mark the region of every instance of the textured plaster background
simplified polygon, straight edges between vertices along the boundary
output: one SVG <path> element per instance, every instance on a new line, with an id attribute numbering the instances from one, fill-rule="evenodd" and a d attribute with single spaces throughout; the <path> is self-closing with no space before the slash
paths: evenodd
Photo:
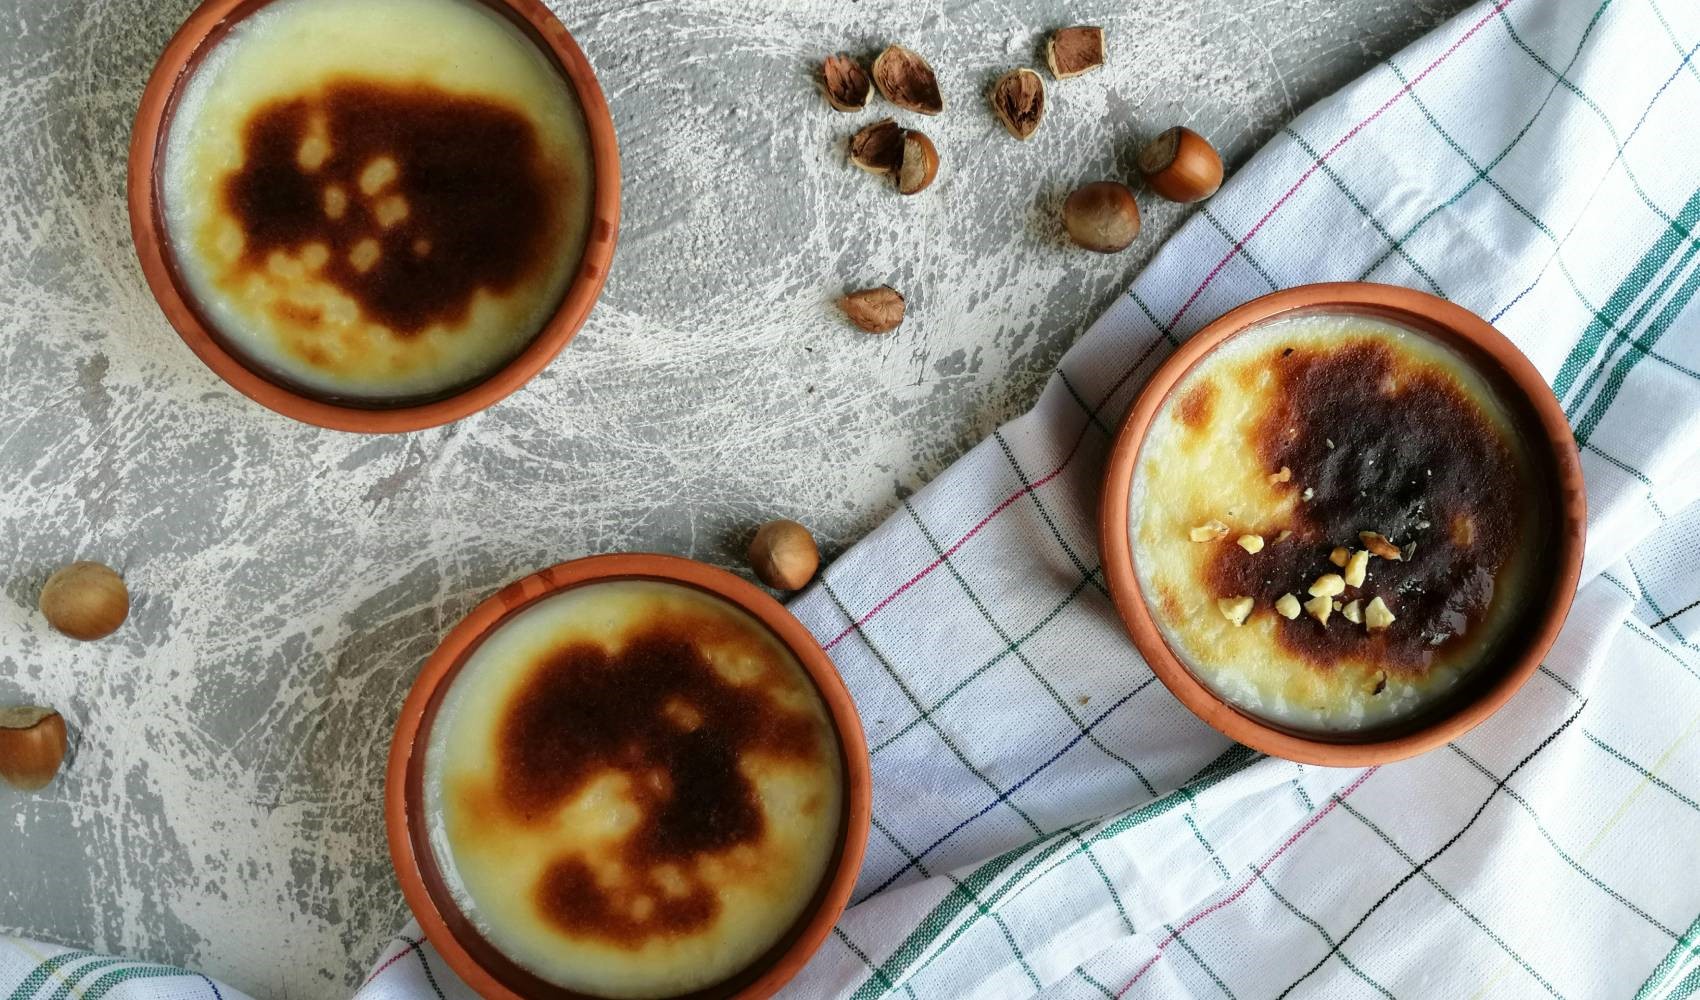
<path id="1" fill-rule="evenodd" d="M 385 856 L 379 800 L 388 732 L 417 665 L 456 618 L 502 583 L 556 560 L 617 549 L 662 550 L 735 567 L 754 523 L 785 514 L 811 524 L 831 557 L 993 427 L 1026 407 L 1056 359 L 1180 221 L 1182 211 L 1142 196 L 1147 232 L 1129 253 L 1101 258 L 1066 247 L 1055 217 L 1066 191 L 1083 180 L 1127 176 L 1139 142 L 1175 122 L 1204 131 L 1237 163 L 1295 113 L 1462 6 L 1462 0 L 1195 0 L 1186 3 L 785 0 L 550 0 L 598 67 L 623 147 L 625 223 L 608 288 L 584 332 L 538 380 L 503 404 L 454 426 L 402 437 L 364 438 L 299 426 L 240 398 L 197 362 L 160 317 L 134 262 L 122 193 L 129 122 L 154 56 L 190 9 L 192 0 L 0 0 L 0 702 L 54 704 L 76 727 L 76 758 L 57 785 L 30 797 L 0 788 L 0 930 L 197 966 L 260 997 L 341 995 L 406 915 Z M 869 54 L 891 40 L 923 51 L 940 71 L 949 109 L 924 125 L 943 157 L 936 186 L 908 200 L 844 163 L 844 137 L 890 108 L 838 115 L 815 94 L 818 58 L 839 48 Z M 1036 63 L 1046 29 L 1070 22 L 1107 25 L 1111 67 L 1050 88 L 1051 111 L 1035 139 L 1018 145 L 988 115 L 981 94 L 1000 71 Z M 85 646 L 51 633 L 35 607 L 46 574 L 75 557 L 120 567 L 136 597 L 131 621 L 113 639 Z M 911 317 L 896 335 L 875 339 L 846 327 L 829 304 L 845 288 L 884 281 L 908 293 Z"/>

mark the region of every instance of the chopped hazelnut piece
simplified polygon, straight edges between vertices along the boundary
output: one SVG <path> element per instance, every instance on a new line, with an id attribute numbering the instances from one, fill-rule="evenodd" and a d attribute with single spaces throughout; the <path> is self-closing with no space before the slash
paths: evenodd
<path id="1" fill-rule="evenodd" d="M 1377 596 L 1371 600 L 1364 610 L 1364 622 L 1366 629 L 1373 630 L 1385 629 L 1396 619 L 1381 597 Z"/>
<path id="2" fill-rule="evenodd" d="M 1345 588 L 1345 582 L 1339 574 L 1325 574 L 1320 577 L 1310 586 L 1308 593 L 1315 597 L 1324 597 L 1331 598 L 1342 593 Z"/>
<path id="3" fill-rule="evenodd" d="M 1277 535 L 1276 540 L 1278 542 L 1282 542 L 1292 537 L 1293 531 L 1284 529 Z"/>
<path id="4" fill-rule="evenodd" d="M 1289 467 L 1283 466 L 1277 473 L 1268 475 L 1268 483 L 1273 484 L 1284 483 L 1290 481 L 1292 474 Z"/>
<path id="5" fill-rule="evenodd" d="M 1274 607 L 1277 613 L 1289 620 L 1296 619 L 1301 611 L 1301 605 L 1294 595 L 1289 593 L 1281 596 L 1275 603 Z"/>
<path id="6" fill-rule="evenodd" d="M 1191 529 L 1189 534 L 1192 541 L 1197 542 L 1203 542 L 1215 540 L 1224 537 L 1228 531 L 1228 527 L 1220 521 L 1212 520 L 1202 525 L 1196 526 Z"/>
<path id="7" fill-rule="evenodd" d="M 1357 624 L 1362 624 L 1362 619 L 1360 601 L 1354 599 L 1342 609 L 1342 615 L 1350 622 Z"/>
<path id="8" fill-rule="evenodd" d="M 1349 561 L 1350 555 L 1350 551 L 1344 547 L 1337 547 L 1332 550 L 1328 560 L 1335 565 L 1341 567 L 1345 567 Z"/>
<path id="9" fill-rule="evenodd" d="M 1304 603 L 1304 609 L 1321 624 L 1325 625 L 1333 609 L 1331 598 L 1324 596 L 1317 596 Z"/>
<path id="10" fill-rule="evenodd" d="M 1366 549 L 1375 556 L 1390 560 L 1399 560 L 1401 556 L 1401 550 L 1380 533 L 1372 531 L 1361 531 L 1360 537 Z"/>
<path id="11" fill-rule="evenodd" d="M 1236 626 L 1242 625 L 1249 615 L 1254 605 L 1254 599 L 1249 597 L 1218 598 L 1217 605 L 1222 614 Z"/>
<path id="12" fill-rule="evenodd" d="M 1309 502 L 1314 496 L 1314 488 L 1307 487 L 1301 494 L 1301 500 Z"/>
<path id="13" fill-rule="evenodd" d="M 1264 540 L 1260 535 L 1252 534 L 1243 534 L 1237 540 L 1237 544 L 1247 552 L 1253 554 L 1260 552 L 1265 546 Z"/>
<path id="14" fill-rule="evenodd" d="M 1361 587 L 1365 581 L 1369 556 L 1369 552 L 1360 549 L 1351 556 L 1345 567 L 1344 578 L 1346 584 L 1352 587 Z"/>
<path id="15" fill-rule="evenodd" d="M 1343 603 L 1340 599 L 1336 598 L 1332 600 L 1333 610 L 1340 611 L 1343 609 Z"/>

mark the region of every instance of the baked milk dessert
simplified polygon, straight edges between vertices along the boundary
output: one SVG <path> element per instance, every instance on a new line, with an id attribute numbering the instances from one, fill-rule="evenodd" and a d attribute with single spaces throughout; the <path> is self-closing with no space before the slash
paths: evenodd
<path id="1" fill-rule="evenodd" d="M 630 580 L 586 584 L 544 599 L 499 626 L 470 656 L 450 685 L 429 732 L 422 782 L 431 849 L 457 906 L 492 946 L 538 977 L 571 990 L 602 997 L 670 997 L 715 985 L 750 967 L 785 936 L 814 900 L 838 846 L 843 823 L 844 773 L 832 718 L 803 667 L 759 621 L 718 597 L 676 583 Z"/>
<path id="2" fill-rule="evenodd" d="M 181 279 L 208 325 L 250 366 L 287 385 L 323 398 L 397 405 L 450 394 L 495 372 L 524 348 L 556 309 L 583 254 L 593 192 L 586 124 L 571 87 L 543 49 L 497 11 L 475 0 L 275 0 L 233 25 L 183 84 L 166 140 L 161 189 L 168 241 Z"/>
<path id="3" fill-rule="evenodd" d="M 1432 705 L 1470 672 L 1487 665 L 1518 619 L 1541 557 L 1536 545 L 1549 521 L 1548 501 L 1536 493 L 1529 453 L 1491 387 L 1464 357 L 1424 333 L 1360 315 L 1315 313 L 1271 321 L 1226 341 L 1182 378 L 1158 412 L 1140 452 L 1131 489 L 1130 535 L 1141 592 L 1170 646 L 1199 680 L 1245 711 L 1297 730 L 1352 731 L 1392 724 Z"/>

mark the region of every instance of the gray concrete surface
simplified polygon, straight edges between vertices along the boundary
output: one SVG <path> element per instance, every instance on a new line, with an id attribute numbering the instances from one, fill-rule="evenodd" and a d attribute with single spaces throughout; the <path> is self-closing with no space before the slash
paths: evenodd
<path id="1" fill-rule="evenodd" d="M 298 426 L 237 397 L 188 353 L 154 307 L 131 251 L 122 191 L 128 126 L 149 67 L 192 0 L 2 0 L 0 45 L 0 699 L 58 706 L 78 732 L 76 759 L 52 789 L 30 797 L 0 789 L 0 930 L 203 968 L 260 997 L 341 995 L 406 915 L 385 857 L 379 801 L 388 730 L 418 663 L 459 615 L 501 583 L 558 559 L 617 549 L 667 550 L 734 567 L 753 523 L 785 514 L 812 524 L 831 556 L 993 427 L 1026 407 L 1057 358 L 1185 216 L 1146 199 L 1146 232 L 1130 252 L 1101 258 L 1065 246 L 1055 216 L 1065 193 L 1082 180 L 1126 175 L 1140 140 L 1181 121 L 1214 138 L 1236 164 L 1292 115 L 1464 5 L 1460 0 L 1123 3 L 782 0 L 552 0 L 599 70 L 623 146 L 626 217 L 612 278 L 586 330 L 541 378 L 509 401 L 455 426 L 403 437 L 362 438 Z M 841 116 L 815 94 L 812 67 L 831 50 L 870 51 L 899 40 L 933 59 L 950 108 L 926 127 L 944 159 L 935 188 L 908 200 L 844 164 L 844 137 L 883 111 Z M 1001 70 L 1034 63 L 1046 29 L 1071 22 L 1107 25 L 1112 62 L 1106 72 L 1051 86 L 1051 114 L 1030 144 L 1014 143 L 988 116 L 981 94 Z M 131 622 L 110 641 L 78 645 L 49 631 L 34 605 L 48 571 L 76 557 L 120 566 L 137 597 Z M 829 304 L 846 287 L 883 281 L 909 293 L 911 317 L 896 335 L 875 339 L 847 328 Z"/>

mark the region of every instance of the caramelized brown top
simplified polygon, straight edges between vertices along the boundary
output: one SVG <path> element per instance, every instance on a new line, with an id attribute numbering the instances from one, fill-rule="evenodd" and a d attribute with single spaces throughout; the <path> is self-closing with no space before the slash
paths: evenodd
<path id="1" fill-rule="evenodd" d="M 322 258 L 319 274 L 353 298 L 366 317 L 402 335 L 415 334 L 434 323 L 463 321 L 477 291 L 507 292 L 531 275 L 551 249 L 562 197 L 575 179 L 561 177 L 545 162 L 532 121 L 520 110 L 486 99 L 453 94 L 432 87 L 343 79 L 318 92 L 264 105 L 255 111 L 243 132 L 244 164 L 224 183 L 224 205 L 245 236 L 242 267 L 259 272 L 275 250 Z M 292 316 L 293 321 L 312 325 L 313 316 Z M 316 243 L 329 253 L 307 251 Z"/>
<path id="2" fill-rule="evenodd" d="M 609 859 L 565 854 L 551 862 L 534 895 L 540 915 L 562 931 L 636 949 L 652 937 L 686 934 L 705 928 L 719 913 L 721 903 L 697 862 L 743 849 L 748 860 L 758 863 L 767 825 L 758 791 L 739 764 L 751 753 L 777 761 L 823 762 L 823 720 L 779 701 L 761 677 L 745 684 L 732 684 L 712 665 L 703 648 L 751 641 L 727 621 L 676 613 L 642 628 L 614 652 L 589 642 L 563 646 L 538 663 L 510 701 L 498 728 L 496 806 L 516 823 L 543 824 L 592 781 L 613 771 L 624 775 L 641 817 Z"/>
<path id="3" fill-rule="evenodd" d="M 1341 572 L 1327 558 L 1336 546 L 1361 549 L 1360 531 L 1377 531 L 1407 551 L 1403 561 L 1372 559 L 1366 584 L 1341 595 L 1340 601 L 1383 599 L 1397 617 L 1387 630 L 1369 631 L 1334 618 L 1326 628 L 1306 614 L 1292 620 L 1276 617 L 1278 642 L 1321 670 L 1346 656 L 1372 660 L 1392 670 L 1420 673 L 1437 651 L 1460 639 L 1482 620 L 1493 598 L 1496 577 L 1512 553 L 1530 498 L 1508 444 L 1475 401 L 1449 378 L 1403 357 L 1383 341 L 1359 340 L 1338 349 L 1275 348 L 1265 361 L 1277 373 L 1273 401 L 1254 429 L 1255 458 L 1272 472 L 1289 466 L 1293 477 L 1276 489 L 1313 493 L 1296 504 L 1289 539 L 1269 538 L 1262 551 L 1252 555 L 1237 545 L 1217 546 L 1205 575 L 1215 597 L 1252 596 L 1264 608 L 1288 592 L 1308 600 L 1305 590 L 1320 574 Z"/>

